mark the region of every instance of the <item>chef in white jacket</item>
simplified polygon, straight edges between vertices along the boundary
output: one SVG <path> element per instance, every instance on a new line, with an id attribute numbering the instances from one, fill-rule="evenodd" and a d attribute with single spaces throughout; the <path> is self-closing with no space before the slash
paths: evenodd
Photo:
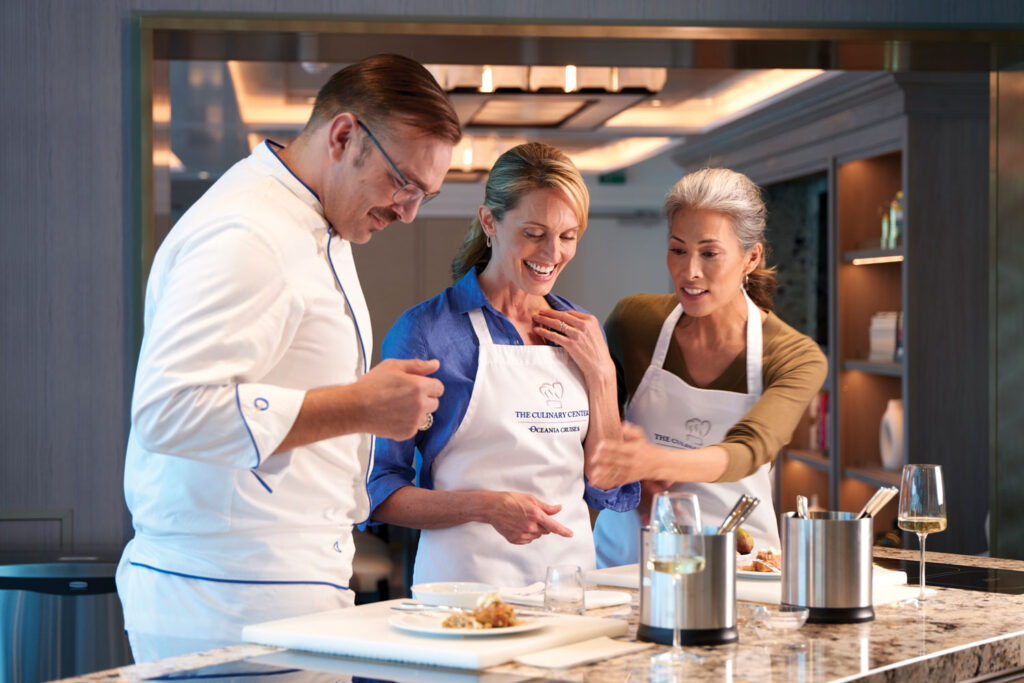
<path id="1" fill-rule="evenodd" d="M 132 424 L 126 456 L 125 491 L 136 534 L 124 550 L 116 578 L 135 660 L 145 661 L 239 641 L 244 625 L 354 604 L 348 585 L 353 554 L 351 527 L 369 516 L 365 482 L 373 460 L 373 435 L 406 439 L 429 421 L 444 387 L 430 375 L 439 365 L 434 359 L 390 360 L 368 369 L 372 343 L 369 316 L 353 263 L 350 242 L 363 243 L 394 221 L 411 222 L 421 203 L 437 194 L 461 134 L 457 117 L 443 90 L 420 64 L 396 55 L 379 55 L 338 71 L 319 93 L 310 120 L 297 139 L 285 148 L 267 140 L 225 174 L 176 224 L 157 252 L 146 289 L 144 332 L 132 402 Z"/>

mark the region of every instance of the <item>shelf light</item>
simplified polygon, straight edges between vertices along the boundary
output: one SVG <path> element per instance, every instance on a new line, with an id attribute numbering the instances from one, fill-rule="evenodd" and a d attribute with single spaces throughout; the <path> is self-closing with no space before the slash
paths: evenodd
<path id="1" fill-rule="evenodd" d="M 901 254 L 896 254 L 892 255 L 867 257 L 859 257 L 852 259 L 852 265 L 865 265 L 883 263 L 902 262 L 905 257 Z"/>

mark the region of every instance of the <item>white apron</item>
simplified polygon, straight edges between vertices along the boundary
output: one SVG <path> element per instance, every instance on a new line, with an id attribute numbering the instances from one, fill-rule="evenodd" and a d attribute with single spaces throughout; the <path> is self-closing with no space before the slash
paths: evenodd
<path id="1" fill-rule="evenodd" d="M 746 353 L 747 393 L 702 389 L 690 385 L 663 367 L 675 327 L 683 312 L 681 305 L 677 306 L 664 322 L 649 366 L 626 410 L 626 419 L 642 427 L 653 444 L 670 448 L 691 449 L 721 443 L 732 426 L 746 415 L 760 397 L 763 389 L 762 368 L 762 322 L 759 310 L 744 292 L 747 304 Z M 747 493 L 760 498 L 760 505 L 742 526 L 754 536 L 757 549 L 780 546 L 769 472 L 770 467 L 767 463 L 750 475 L 736 482 L 696 483 L 676 483 L 670 488 L 674 491 L 692 492 L 698 496 L 704 524 L 718 526 L 742 494 Z M 598 517 L 594 531 L 599 568 L 639 562 L 638 534 L 640 516 L 636 510 L 620 513 L 604 509 Z"/>
<path id="2" fill-rule="evenodd" d="M 589 424 L 589 399 L 583 377 L 564 349 L 545 345 L 494 345 L 481 308 L 468 313 L 479 342 L 479 361 L 472 395 L 464 418 L 452 438 L 431 465 L 435 490 L 485 490 L 530 493 L 544 503 L 563 505 L 553 518 L 575 532 L 570 539 L 551 532 L 526 545 L 512 545 L 489 524 L 473 522 L 442 529 L 423 530 L 421 534 L 414 569 L 414 583 L 457 580 L 485 582 L 499 586 L 523 586 L 545 578 L 546 567 L 555 564 L 578 564 L 585 570 L 595 568 L 595 554 L 588 509 L 584 499 L 584 455 L 582 446 Z"/>

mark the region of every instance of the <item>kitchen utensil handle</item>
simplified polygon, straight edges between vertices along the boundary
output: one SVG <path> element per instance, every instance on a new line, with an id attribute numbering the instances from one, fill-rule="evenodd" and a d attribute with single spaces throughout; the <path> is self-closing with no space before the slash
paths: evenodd
<path id="1" fill-rule="evenodd" d="M 754 510 L 760 503 L 760 499 L 756 497 L 752 497 L 748 505 L 739 515 L 735 520 L 727 531 L 731 531 L 737 528 L 748 519 Z"/>
<path id="2" fill-rule="evenodd" d="M 874 503 L 870 507 L 868 514 L 873 517 L 898 493 L 898 488 L 891 486 L 881 490 Z"/>
<path id="3" fill-rule="evenodd" d="M 887 491 L 888 487 L 883 486 L 877 489 L 864 505 L 856 518 L 859 519 L 863 518 L 869 515 L 872 508 L 879 498 Z"/>
<path id="4" fill-rule="evenodd" d="M 739 515 L 750 496 L 743 494 L 737 501 L 721 523 L 716 533 L 718 535 L 723 535 L 730 530 L 730 525 L 735 518 Z"/>

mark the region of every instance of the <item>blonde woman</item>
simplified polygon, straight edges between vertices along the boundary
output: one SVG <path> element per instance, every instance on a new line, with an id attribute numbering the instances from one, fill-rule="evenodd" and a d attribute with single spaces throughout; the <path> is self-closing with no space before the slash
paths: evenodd
<path id="1" fill-rule="evenodd" d="M 516 586 L 543 579 L 548 564 L 577 564 L 588 570 L 596 565 L 588 508 L 632 509 L 640 498 L 638 483 L 604 491 L 602 481 L 589 476 L 589 463 L 598 441 L 618 439 L 621 430 L 616 401 L 615 369 L 596 318 L 551 292 L 559 275 L 572 259 L 586 227 L 589 196 L 579 171 L 563 153 L 543 143 L 526 143 L 501 155 L 488 176 L 484 201 L 453 264 L 453 286 L 404 313 L 383 341 L 383 357 L 441 359 L 436 376 L 446 387 L 437 410 L 414 438 L 405 441 L 379 440 L 370 486 L 373 520 L 422 529 L 415 564 L 413 581 L 466 580 Z M 414 463 L 417 449 L 423 458 L 418 467 Z"/>

